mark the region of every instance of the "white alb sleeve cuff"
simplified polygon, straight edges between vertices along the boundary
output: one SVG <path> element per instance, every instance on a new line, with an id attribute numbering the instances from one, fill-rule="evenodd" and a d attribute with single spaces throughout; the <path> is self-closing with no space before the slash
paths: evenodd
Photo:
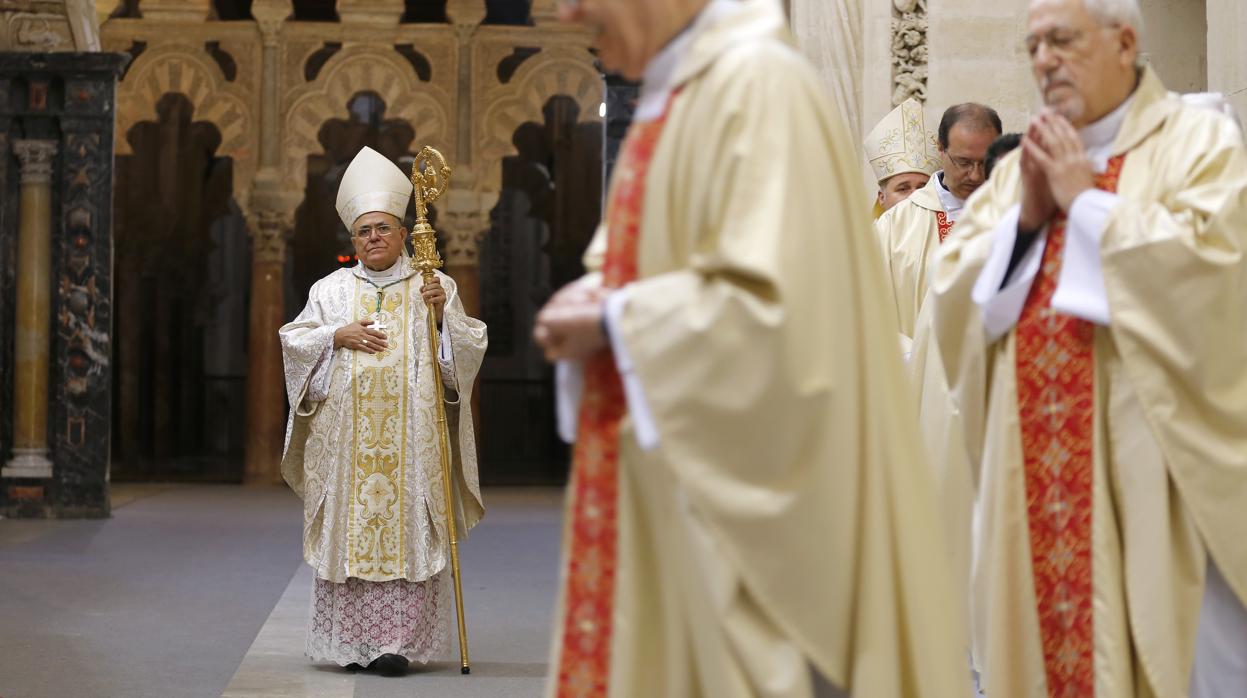
<path id="1" fill-rule="evenodd" d="M 448 328 L 443 317 L 439 339 L 438 361 L 444 387 L 458 392 L 458 385 L 454 367 L 452 344 Z"/>
<path id="2" fill-rule="evenodd" d="M 439 360 L 446 362 L 453 361 L 453 354 L 450 333 L 443 319 L 440 329 L 439 335 Z"/>
<path id="3" fill-rule="evenodd" d="M 580 407 L 584 386 L 584 367 L 580 361 L 558 361 L 555 366 L 556 408 L 556 418 L 559 437 L 566 443 L 571 444 L 576 441 Z"/>
<path id="4" fill-rule="evenodd" d="M 1100 245 L 1109 215 L 1119 200 L 1116 194 L 1097 189 L 1090 189 L 1077 196 L 1070 208 L 1058 282 L 1052 300 L 1053 310 L 1101 325 L 1107 325 L 1111 321 L 1103 273 Z"/>
<path id="5" fill-rule="evenodd" d="M 628 287 L 625 287 L 610 293 L 605 299 L 604 316 L 617 369 L 621 377 L 629 410 L 638 444 L 643 451 L 650 451 L 657 447 L 660 441 L 658 430 L 644 394 L 643 387 L 635 372 L 633 361 L 622 336 L 621 325 L 622 317 L 628 298 Z"/>
<path id="6" fill-rule="evenodd" d="M 1017 240 L 1017 233 L 1020 216 L 1020 205 L 1014 205 L 1005 214 L 992 232 L 992 242 L 988 258 L 972 290 L 972 300 L 980 307 L 987 343 L 994 343 L 1010 331 L 1016 324 L 1023 309 L 1032 284 L 1038 272 L 1046 242 L 1047 230 L 1043 230 L 1024 255 L 1006 283 L 1005 279 Z"/>

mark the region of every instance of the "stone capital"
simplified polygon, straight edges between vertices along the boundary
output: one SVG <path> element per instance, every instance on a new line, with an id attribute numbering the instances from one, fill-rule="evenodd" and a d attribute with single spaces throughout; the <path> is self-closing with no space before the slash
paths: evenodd
<path id="1" fill-rule="evenodd" d="M 245 211 L 249 232 L 253 241 L 253 263 L 272 262 L 284 262 L 288 238 L 293 233 L 295 213 L 300 198 L 298 193 L 282 189 L 282 177 L 276 168 L 266 167 L 257 172 Z"/>
<path id="2" fill-rule="evenodd" d="M 484 19 L 486 15 L 486 5 L 485 0 L 447 0 L 446 9 L 447 18 L 455 27 L 472 29 L 479 25 Z"/>
<path id="3" fill-rule="evenodd" d="M 479 259 L 479 244 L 490 227 L 490 215 L 498 199 L 498 192 L 482 189 L 470 166 L 460 166 L 453 174 L 449 190 L 438 205 L 438 234 L 445 239 L 446 262 L 447 266 L 477 266 Z"/>
<path id="4" fill-rule="evenodd" d="M 252 15 L 256 21 L 262 37 L 263 45 L 267 47 L 276 47 L 279 43 L 280 34 L 287 19 L 292 15 L 293 11 L 291 0 L 256 0 L 252 6 Z"/>
<path id="5" fill-rule="evenodd" d="M 59 142 L 54 140 L 23 140 L 13 141 L 13 149 L 19 160 L 21 179 L 22 184 L 50 184 L 52 175 L 54 157 L 58 150 Z"/>
<path id="6" fill-rule="evenodd" d="M 252 263 L 284 263 L 288 240 L 293 232 L 293 219 L 285 212 L 269 210 L 259 210 L 251 213 L 247 218 L 249 234 L 252 238 Z"/>

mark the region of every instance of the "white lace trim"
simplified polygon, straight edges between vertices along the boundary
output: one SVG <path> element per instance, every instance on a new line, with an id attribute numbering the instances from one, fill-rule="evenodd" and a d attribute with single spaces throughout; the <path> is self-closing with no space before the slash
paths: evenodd
<path id="1" fill-rule="evenodd" d="M 383 654 L 397 654 L 422 664 L 441 657 L 449 634 L 450 574 L 442 572 L 425 581 L 414 582 L 403 579 L 381 582 L 372 582 L 351 578 L 340 584 L 316 578 L 311 604 L 306 653 L 314 661 L 331 661 L 342 666 L 352 663 L 366 665 Z"/>

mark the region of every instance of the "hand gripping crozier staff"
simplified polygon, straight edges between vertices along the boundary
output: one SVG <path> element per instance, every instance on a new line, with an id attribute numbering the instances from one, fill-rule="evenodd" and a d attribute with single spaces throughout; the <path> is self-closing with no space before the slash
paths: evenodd
<path id="1" fill-rule="evenodd" d="M 311 658 L 390 675 L 404 674 L 410 660 L 425 662 L 439 654 L 448 635 L 451 576 L 446 569 L 455 554 L 454 534 L 468 531 L 483 516 L 469 398 L 487 343 L 485 324 L 465 314 L 454 281 L 427 263 L 423 279 L 404 249 L 409 232 L 401 221 L 414 186 L 398 167 L 377 152 L 364 147 L 344 173 L 336 205 L 360 261 L 355 267 L 337 270 L 314 284 L 301 315 L 280 329 L 287 393 L 291 407 L 282 474 L 304 501 L 304 558 L 316 573 L 306 652 Z M 443 481 L 443 452 L 453 476 Z M 450 438 L 446 440 L 438 415 L 444 415 Z"/>

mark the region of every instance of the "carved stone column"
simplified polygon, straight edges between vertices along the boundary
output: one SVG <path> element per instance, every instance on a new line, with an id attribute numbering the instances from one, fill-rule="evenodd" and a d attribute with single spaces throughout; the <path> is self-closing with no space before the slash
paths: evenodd
<path id="1" fill-rule="evenodd" d="M 470 165 L 462 165 L 453 171 L 450 188 L 439 203 L 438 214 L 438 232 L 445 240 L 444 272 L 454 280 L 466 315 L 481 319 L 480 243 L 490 228 L 490 212 L 497 203 L 499 193 L 481 189 L 476 175 Z M 471 398 L 478 454 L 484 431 L 481 420 L 479 377 Z"/>
<path id="2" fill-rule="evenodd" d="M 247 432 L 245 448 L 244 482 L 248 484 L 277 484 L 281 482 L 280 461 L 284 438 L 285 415 L 284 373 L 277 331 L 283 323 L 284 307 L 283 279 L 288 238 L 293 229 L 293 212 L 296 204 L 283 192 L 279 153 L 280 131 L 278 96 L 281 88 L 278 61 L 280 33 L 291 10 L 289 0 L 260 0 L 251 7 L 262 35 L 263 53 L 260 165 L 250 199 L 248 223 L 253 242 L 249 332 L 247 396 Z"/>
<path id="3" fill-rule="evenodd" d="M 445 272 L 455 280 L 466 314 L 480 318 L 480 293 L 479 244 L 490 227 L 490 212 L 497 202 L 498 192 L 483 191 L 477 184 L 475 175 L 471 167 L 462 166 L 452 174 L 451 186 L 439 207 L 438 228 L 445 241 Z"/>
<path id="4" fill-rule="evenodd" d="M 281 483 L 280 462 L 284 438 L 285 418 L 284 376 L 278 330 L 283 323 L 284 306 L 283 279 L 287 241 L 294 224 L 289 216 L 281 212 L 261 210 L 251 216 L 249 226 L 253 240 L 247 387 L 247 434 L 245 450 L 244 484 L 277 484 Z"/>
<path id="5" fill-rule="evenodd" d="M 893 0 L 895 11 L 892 27 L 893 96 L 891 105 L 896 106 L 908 99 L 913 98 L 925 103 L 927 99 L 928 65 L 929 53 L 927 38 L 929 24 L 927 16 L 927 0 Z"/>
<path id="6" fill-rule="evenodd" d="M 21 192 L 18 241 L 14 405 L 14 440 L 13 457 L 0 473 L 4 477 L 49 478 L 53 475 L 48 446 L 48 414 L 52 271 L 51 264 L 52 232 L 51 207 L 52 192 L 51 179 L 58 142 L 49 140 L 15 140 L 12 145 L 21 165 Z"/>
<path id="7" fill-rule="evenodd" d="M 453 172 L 449 191 L 439 207 L 439 233 L 446 237 L 445 272 L 455 280 L 466 312 L 473 317 L 480 317 L 479 242 L 489 227 L 489 212 L 497 198 L 496 192 L 487 206 L 482 207 L 482 192 L 473 161 L 473 54 L 471 50 L 473 36 L 487 13 L 483 0 L 448 0 L 446 8 L 448 19 L 455 27 L 459 49 L 459 90 L 455 157 L 451 161 Z"/>

